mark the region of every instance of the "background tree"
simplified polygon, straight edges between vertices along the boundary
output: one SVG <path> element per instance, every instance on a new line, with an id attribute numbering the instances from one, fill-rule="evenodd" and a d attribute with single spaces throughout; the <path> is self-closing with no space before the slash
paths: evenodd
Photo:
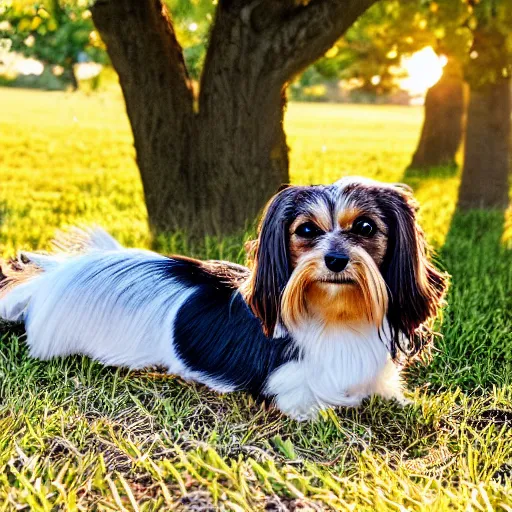
<path id="1" fill-rule="evenodd" d="M 77 2 L 69 0 L 48 0 L 35 3 L 19 0 L 13 2 L 6 7 L 1 14 L 1 19 L 5 21 L 0 30 L 0 38 L 9 38 L 12 43 L 11 50 L 40 61 L 46 66 L 60 66 L 62 70 L 62 78 L 69 83 L 75 90 L 78 86 L 78 82 L 75 74 L 74 65 L 85 58 L 97 62 L 104 63 L 107 56 L 102 43 L 95 33 L 90 11 L 86 7 L 86 2 Z"/>
<path id="2" fill-rule="evenodd" d="M 228 234 L 239 230 L 257 215 L 265 202 L 280 184 L 288 181 L 288 149 L 282 123 L 285 104 L 284 88 L 288 81 L 310 64 L 322 56 L 375 0 L 220 0 L 217 6 L 200 79 L 198 96 L 192 90 L 190 77 L 171 17 L 160 0 L 97 0 L 92 7 L 93 19 L 105 43 L 113 65 L 118 73 L 132 127 L 150 222 L 155 231 L 185 230 L 193 234 Z"/>
<path id="3" fill-rule="evenodd" d="M 510 29 L 512 25 L 512 5 L 510 1 L 484 0 L 477 2 L 468 0 L 468 16 L 467 25 L 474 36 L 465 67 L 465 76 L 470 88 L 462 179 L 459 194 L 459 207 L 463 209 L 487 207 L 504 208 L 508 205 L 509 195 L 509 174 L 511 115 L 512 35 Z"/>
<path id="4" fill-rule="evenodd" d="M 438 82 L 428 89 L 425 97 L 424 110 L 424 120 L 419 141 L 411 162 L 410 167 L 426 169 L 437 166 L 443 166 L 456 167 L 455 157 L 463 138 L 465 108 L 464 85 L 463 73 L 459 60 L 453 55 L 448 58 L 441 77 Z"/>
<path id="5" fill-rule="evenodd" d="M 441 165 L 454 165 L 456 153 L 462 140 L 465 105 L 462 63 L 470 43 L 470 33 L 463 25 L 463 15 L 467 13 L 467 7 L 463 4 L 450 0 L 435 2 L 420 0 L 382 0 L 370 8 L 349 30 L 325 56 L 313 65 L 317 80 L 334 79 L 357 80 L 359 85 L 352 91 L 352 98 L 362 98 L 366 101 L 398 91 L 400 84 L 400 65 L 403 58 L 429 46 L 449 60 L 441 79 L 427 91 L 425 103 L 425 118 L 419 142 L 410 167 L 425 168 Z"/>
<path id="6" fill-rule="evenodd" d="M 450 0 L 428 1 L 421 2 L 417 18 L 427 36 L 428 44 L 440 55 L 445 57 L 447 62 L 440 80 L 427 91 L 424 108 L 424 121 L 418 145 L 411 162 L 411 167 L 427 169 L 436 166 L 455 166 L 456 153 L 463 139 L 465 110 L 465 89 L 463 71 L 463 65 L 471 39 L 471 34 L 464 25 L 467 8 L 463 2 Z"/>
<path id="7" fill-rule="evenodd" d="M 403 58 L 429 46 L 439 55 L 445 56 L 448 62 L 439 81 L 428 90 L 426 95 L 424 123 L 418 145 L 412 160 L 411 167 L 424 168 L 441 165 L 454 165 L 456 153 L 462 140 L 464 111 L 464 87 L 461 62 L 465 56 L 470 40 L 470 33 L 463 27 L 462 15 L 466 13 L 466 7 L 452 0 L 436 2 L 412 0 L 383 0 L 369 9 L 337 44 L 339 51 L 334 59 L 322 59 L 314 66 L 319 69 L 333 70 L 341 63 L 339 77 L 344 78 L 358 78 L 361 83 L 360 89 L 375 94 L 385 94 L 396 90 L 399 85 L 397 71 Z"/>

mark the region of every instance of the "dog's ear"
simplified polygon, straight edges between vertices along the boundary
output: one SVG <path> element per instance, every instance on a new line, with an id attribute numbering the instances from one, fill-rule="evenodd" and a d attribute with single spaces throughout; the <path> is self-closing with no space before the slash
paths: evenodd
<path id="1" fill-rule="evenodd" d="M 431 339 L 430 332 L 428 328 L 429 320 L 434 319 L 443 300 L 448 284 L 447 275 L 437 270 L 431 261 L 429 249 L 423 233 L 416 220 L 417 204 L 413 198 L 411 190 L 407 185 L 397 185 L 385 190 L 380 196 L 379 205 L 386 218 L 388 229 L 388 246 L 382 267 L 382 273 L 388 288 L 389 302 L 387 317 L 392 336 L 391 352 L 394 358 L 398 349 L 410 356 L 419 352 Z"/>
<path id="2" fill-rule="evenodd" d="M 295 201 L 300 187 L 293 187 L 289 186 L 279 191 L 269 202 L 265 208 L 259 228 L 259 235 L 255 245 L 251 247 L 254 257 L 252 264 L 252 275 L 246 295 L 246 301 L 256 316 L 261 320 L 263 329 L 267 336 L 272 336 L 280 314 L 281 295 L 287 283 L 292 271 L 290 263 L 289 246 L 289 228 L 294 217 Z"/>

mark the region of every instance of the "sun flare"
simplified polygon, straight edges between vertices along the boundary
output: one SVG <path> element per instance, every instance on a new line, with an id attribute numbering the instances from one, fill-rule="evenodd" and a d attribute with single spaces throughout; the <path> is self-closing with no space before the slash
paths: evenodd
<path id="1" fill-rule="evenodd" d="M 399 81 L 400 87 L 409 92 L 412 96 L 425 94 L 428 88 L 432 87 L 442 76 L 443 68 L 446 64 L 447 60 L 445 56 L 438 56 L 430 46 L 428 46 L 408 57 L 403 57 L 401 61 L 401 66 L 406 72 L 408 76 Z"/>

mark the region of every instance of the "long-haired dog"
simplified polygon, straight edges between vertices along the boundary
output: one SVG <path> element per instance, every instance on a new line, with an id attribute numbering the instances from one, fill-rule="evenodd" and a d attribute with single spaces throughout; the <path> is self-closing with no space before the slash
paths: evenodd
<path id="1" fill-rule="evenodd" d="M 158 365 L 184 378 L 201 382 L 220 392 L 243 390 L 272 401 L 281 411 L 296 419 L 313 418 L 320 409 L 333 406 L 355 406 L 371 394 L 403 400 L 400 370 L 405 359 L 418 353 L 429 341 L 429 325 L 439 309 L 446 287 L 446 277 L 431 264 L 424 236 L 415 219 L 416 207 L 408 188 L 362 179 L 343 179 L 329 186 L 290 186 L 277 193 L 266 207 L 256 240 L 251 268 L 220 261 L 200 261 L 179 256 L 167 257 L 148 251 L 125 248 L 103 231 L 73 232 L 55 242 L 59 250 L 53 254 L 24 253 L 14 266 L 3 270 L 6 277 L 0 292 L 0 318 L 24 322 L 31 356 L 43 359 L 80 353 L 106 364 L 138 369 Z"/>

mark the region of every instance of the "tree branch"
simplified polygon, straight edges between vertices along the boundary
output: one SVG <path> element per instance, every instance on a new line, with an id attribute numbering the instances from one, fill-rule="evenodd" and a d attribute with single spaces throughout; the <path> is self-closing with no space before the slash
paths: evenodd
<path id="1" fill-rule="evenodd" d="M 378 0 L 311 0 L 310 2 L 295 9 L 287 18 L 282 20 L 280 26 L 275 35 L 276 50 L 281 54 L 283 63 L 282 70 L 283 77 L 286 82 L 306 67 L 324 55 L 357 19 L 361 15 Z"/>
<path id="2" fill-rule="evenodd" d="M 136 116 L 136 110 L 131 108 L 133 103 L 142 102 L 154 103 L 157 99 L 143 97 L 144 92 L 151 88 L 158 91 L 158 101 L 159 107 L 167 117 L 166 122 L 182 124 L 183 118 L 193 114 L 193 96 L 181 46 L 177 40 L 169 13 L 161 0 L 97 0 L 91 9 L 94 23 L 107 47 L 108 54 L 119 76 L 132 126 L 135 125 L 131 116 Z"/>
<path id="3" fill-rule="evenodd" d="M 287 16 L 285 15 L 297 7 L 296 0 L 262 0 L 251 8 L 250 19 L 252 28 L 257 32 L 262 32 L 277 21 Z"/>

